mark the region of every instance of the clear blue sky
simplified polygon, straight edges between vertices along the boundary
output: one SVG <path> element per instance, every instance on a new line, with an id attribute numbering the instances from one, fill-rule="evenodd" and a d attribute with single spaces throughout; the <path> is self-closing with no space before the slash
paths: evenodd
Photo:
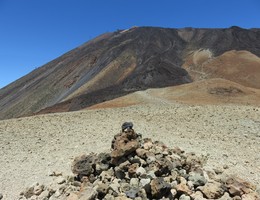
<path id="1" fill-rule="evenodd" d="M 128 28 L 132 26 L 154 26 L 178 28 L 185 27 L 226 28 L 234 25 L 246 28 L 260 28 L 260 0 L 0 0 L 0 88 L 25 75 L 34 69 L 52 60 L 96 36 L 105 32 Z"/>

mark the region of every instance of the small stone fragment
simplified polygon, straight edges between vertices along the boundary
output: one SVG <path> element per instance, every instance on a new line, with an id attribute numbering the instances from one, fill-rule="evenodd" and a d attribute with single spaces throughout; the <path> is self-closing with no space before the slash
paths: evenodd
<path id="1" fill-rule="evenodd" d="M 193 184 L 195 187 L 200 186 L 201 186 L 205 185 L 207 181 L 205 177 L 203 176 L 204 175 L 199 173 L 193 172 L 192 171 L 189 175 L 188 181 L 189 179 Z"/>
<path id="2" fill-rule="evenodd" d="M 120 167 L 116 166 L 114 169 L 115 173 L 115 176 L 119 179 L 124 179 L 125 178 L 125 174 L 124 169 L 123 171 Z"/>
<path id="3" fill-rule="evenodd" d="M 77 195 L 74 193 L 70 193 L 66 200 L 78 200 L 78 195 Z M 47 200 L 49 198 L 45 199 Z M 43 200 L 45 200 L 44 198 Z"/>
<path id="4" fill-rule="evenodd" d="M 137 151 L 136 152 L 137 156 L 143 159 L 147 158 L 146 157 L 146 154 L 148 151 L 144 149 L 140 148 L 139 148 L 135 150 Z"/>
<path id="5" fill-rule="evenodd" d="M 130 186 L 137 188 L 139 187 L 139 179 L 137 178 L 131 178 L 130 181 Z"/>
<path id="6" fill-rule="evenodd" d="M 143 146 L 144 149 L 147 150 L 151 149 L 153 145 L 152 140 L 149 138 L 144 138 L 143 141 L 144 141 Z"/>
<path id="7" fill-rule="evenodd" d="M 62 184 L 66 182 L 65 178 L 60 176 L 60 177 L 57 178 L 56 181 L 58 184 Z"/>
<path id="8" fill-rule="evenodd" d="M 233 200 L 230 196 L 228 192 L 225 192 L 223 196 L 217 200 Z"/>
<path id="9" fill-rule="evenodd" d="M 197 188 L 208 198 L 211 199 L 217 199 L 221 197 L 224 194 L 224 190 L 222 184 L 218 182 L 212 180 L 212 181 L 206 183 L 205 186 L 201 186 Z"/>
<path id="10" fill-rule="evenodd" d="M 229 190 L 229 193 L 234 196 L 238 195 L 239 196 L 243 196 L 241 195 L 246 194 L 256 190 L 256 186 L 240 178 L 236 177 L 229 177 L 231 178 L 227 179 L 226 183 Z"/>
<path id="11" fill-rule="evenodd" d="M 98 194 L 96 190 L 95 189 L 91 187 L 86 187 L 88 188 L 84 188 L 84 190 L 80 192 L 78 200 L 92 200 L 96 199 Z"/>
<path id="12" fill-rule="evenodd" d="M 111 189 L 118 194 L 120 193 L 119 190 L 120 184 L 116 183 L 113 183 L 109 185 L 110 190 Z"/>
<path id="13" fill-rule="evenodd" d="M 136 171 L 139 166 L 139 164 L 137 163 L 133 163 L 135 164 L 130 165 L 128 169 L 129 178 L 130 177 L 134 177 L 132 176 L 136 175 Z"/>
<path id="14" fill-rule="evenodd" d="M 190 196 L 188 196 L 184 194 L 182 194 L 179 198 L 179 200 L 190 200 L 191 199 Z"/>
<path id="15" fill-rule="evenodd" d="M 160 177 L 152 180 L 150 186 L 151 184 L 151 193 L 154 198 L 161 198 L 165 195 L 169 194 L 171 188 L 170 184 L 166 183 L 163 179 L 164 178 Z"/>
<path id="16" fill-rule="evenodd" d="M 139 177 L 140 176 L 146 173 L 146 170 L 142 167 L 140 167 L 136 169 L 136 173 Z"/>
<path id="17" fill-rule="evenodd" d="M 106 184 L 103 183 L 99 184 L 96 190 L 98 193 L 98 198 L 101 199 L 106 195 L 109 188 L 110 187 Z"/>
<path id="18" fill-rule="evenodd" d="M 258 193 L 253 192 L 252 193 L 244 194 L 242 196 L 242 200 L 260 200 L 260 195 L 256 194 Z"/>
<path id="19" fill-rule="evenodd" d="M 137 197 L 139 190 L 138 188 L 131 188 L 130 190 L 125 192 L 126 196 L 129 198 L 133 199 Z"/>
<path id="20" fill-rule="evenodd" d="M 43 200 L 49 199 L 48 198 L 50 194 L 51 193 L 47 190 L 44 190 L 38 197 L 38 199 Z"/>

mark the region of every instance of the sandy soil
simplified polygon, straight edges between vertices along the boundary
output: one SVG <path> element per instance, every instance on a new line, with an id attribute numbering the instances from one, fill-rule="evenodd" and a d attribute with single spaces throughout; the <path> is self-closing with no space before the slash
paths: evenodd
<path id="1" fill-rule="evenodd" d="M 154 140 L 158 140 L 162 141 L 170 147 L 178 146 L 187 152 L 194 152 L 199 155 L 208 155 L 209 159 L 207 165 L 211 167 L 223 168 L 224 164 L 228 166 L 225 172 L 231 174 L 235 174 L 260 186 L 260 108 L 251 106 L 241 106 L 229 105 L 215 106 L 211 105 L 203 106 L 192 106 L 163 102 L 154 104 L 140 105 L 131 106 L 126 108 L 120 108 L 97 110 L 88 110 L 84 111 L 67 113 L 46 115 L 0 121 L 0 164 L 0 193 L 4 194 L 4 199 L 10 200 L 17 199 L 19 192 L 23 191 L 25 187 L 37 182 L 46 184 L 52 182 L 54 177 L 47 176 L 52 171 L 61 172 L 65 175 L 70 173 L 70 166 L 72 161 L 75 156 L 93 151 L 98 152 L 109 150 L 113 135 L 119 132 L 121 124 L 125 121 L 132 121 L 136 131 L 143 134 L 143 137 L 150 137 Z"/>

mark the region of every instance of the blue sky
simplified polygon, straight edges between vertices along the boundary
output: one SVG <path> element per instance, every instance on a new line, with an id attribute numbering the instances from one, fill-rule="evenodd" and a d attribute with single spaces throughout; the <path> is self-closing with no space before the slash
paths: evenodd
<path id="1" fill-rule="evenodd" d="M 103 33 L 128 28 L 132 26 L 154 26 L 178 28 L 185 27 L 226 28 L 234 25 L 246 28 L 260 28 L 260 0 L 0 0 L 0 88 L 25 75 L 34 69 L 52 60 L 96 36 Z"/>

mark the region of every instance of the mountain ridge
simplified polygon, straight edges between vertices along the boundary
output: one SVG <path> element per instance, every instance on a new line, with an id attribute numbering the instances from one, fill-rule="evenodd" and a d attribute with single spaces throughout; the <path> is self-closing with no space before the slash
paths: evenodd
<path id="1" fill-rule="evenodd" d="M 21 78 L 0 90 L 0 119 L 4 119 L 29 115 L 40 112 L 42 110 L 46 109 L 52 112 L 52 107 L 62 105 L 68 101 L 68 111 L 79 110 L 88 106 L 118 97 L 126 94 L 132 92 L 145 89 L 179 85 L 192 82 L 192 78 L 187 70 L 183 66 L 185 59 L 191 52 L 200 49 L 210 49 L 214 56 L 219 56 L 227 51 L 234 50 L 246 50 L 259 57 L 260 51 L 260 29 L 243 29 L 238 27 L 234 27 L 223 29 L 205 29 L 187 28 L 179 29 L 151 27 L 134 27 L 126 30 L 119 30 L 112 33 L 105 33 L 89 41 L 36 69 L 27 75 Z M 61 106 L 58 110 L 62 111 Z"/>

